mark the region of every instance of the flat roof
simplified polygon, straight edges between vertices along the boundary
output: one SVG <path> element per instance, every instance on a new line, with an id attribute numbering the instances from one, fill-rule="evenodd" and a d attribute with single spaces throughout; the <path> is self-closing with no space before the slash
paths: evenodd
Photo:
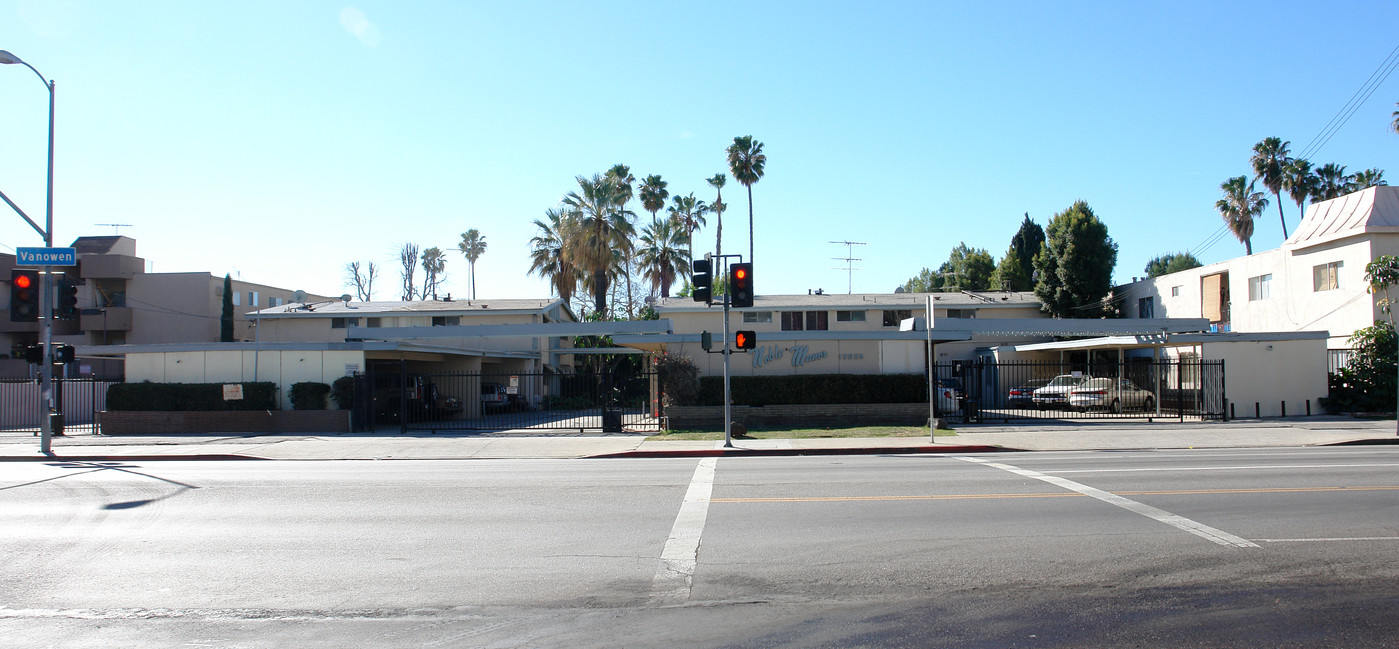
<path id="1" fill-rule="evenodd" d="M 1307 331 L 1303 332 L 1214 333 L 1180 333 L 1122 336 L 1109 336 L 1085 339 L 1014 345 L 1014 351 L 1058 351 L 1100 349 L 1131 349 L 1234 342 L 1274 342 L 1294 340 L 1324 340 L 1330 338 L 1329 331 Z"/>

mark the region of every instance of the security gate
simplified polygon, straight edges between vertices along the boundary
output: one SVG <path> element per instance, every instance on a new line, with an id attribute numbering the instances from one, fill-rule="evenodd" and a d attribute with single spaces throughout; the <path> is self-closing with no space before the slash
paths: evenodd
<path id="1" fill-rule="evenodd" d="M 420 431 L 539 429 L 609 432 L 613 433 L 659 431 L 660 425 L 658 406 L 652 401 L 654 374 L 630 372 L 623 370 L 592 373 L 420 374 L 400 369 L 396 371 L 373 371 L 355 375 L 355 426 L 360 430 L 380 430 L 397 427 L 401 432 Z"/>
<path id="2" fill-rule="evenodd" d="M 1175 360 L 1129 359 L 1123 362 L 1062 363 L 1054 362 L 958 362 L 937 364 L 939 411 L 953 410 L 949 415 L 955 421 L 1001 421 L 1059 419 L 1227 419 L 1224 361 L 1188 359 Z"/>
<path id="3" fill-rule="evenodd" d="M 95 413 L 105 409 L 107 388 L 112 384 L 124 382 L 121 378 L 93 377 L 66 378 L 55 376 L 53 382 L 55 410 L 63 414 L 64 428 L 67 432 L 96 434 Z M 27 379 L 0 379 L 0 430 L 39 433 L 43 408 L 40 378 Z"/>

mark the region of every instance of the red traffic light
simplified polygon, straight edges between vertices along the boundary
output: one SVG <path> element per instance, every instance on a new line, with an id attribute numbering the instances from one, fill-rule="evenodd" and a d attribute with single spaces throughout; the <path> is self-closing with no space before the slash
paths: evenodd
<path id="1" fill-rule="evenodd" d="M 14 284 L 16 288 L 24 289 L 29 288 L 32 284 L 31 276 L 26 274 L 19 274 L 14 277 Z"/>

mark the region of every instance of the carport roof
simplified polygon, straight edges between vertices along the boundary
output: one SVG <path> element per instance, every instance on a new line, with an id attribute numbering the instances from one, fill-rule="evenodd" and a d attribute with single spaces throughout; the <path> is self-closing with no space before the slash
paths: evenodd
<path id="1" fill-rule="evenodd" d="M 1060 351 L 1102 349 L 1129 349 L 1194 345 L 1206 343 L 1245 342 L 1269 342 L 1295 340 L 1327 339 L 1331 335 L 1326 331 L 1304 331 L 1298 332 L 1216 333 L 1196 333 L 1113 336 L 1018 345 L 1014 346 L 1015 351 Z"/>

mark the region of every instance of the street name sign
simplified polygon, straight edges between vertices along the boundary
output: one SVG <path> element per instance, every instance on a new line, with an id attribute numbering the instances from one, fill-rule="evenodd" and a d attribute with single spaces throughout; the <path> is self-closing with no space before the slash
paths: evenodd
<path id="1" fill-rule="evenodd" d="M 16 249 L 16 264 L 20 266 L 75 266 L 77 262 L 76 249 L 71 247 L 61 248 L 33 247 L 21 247 Z"/>

